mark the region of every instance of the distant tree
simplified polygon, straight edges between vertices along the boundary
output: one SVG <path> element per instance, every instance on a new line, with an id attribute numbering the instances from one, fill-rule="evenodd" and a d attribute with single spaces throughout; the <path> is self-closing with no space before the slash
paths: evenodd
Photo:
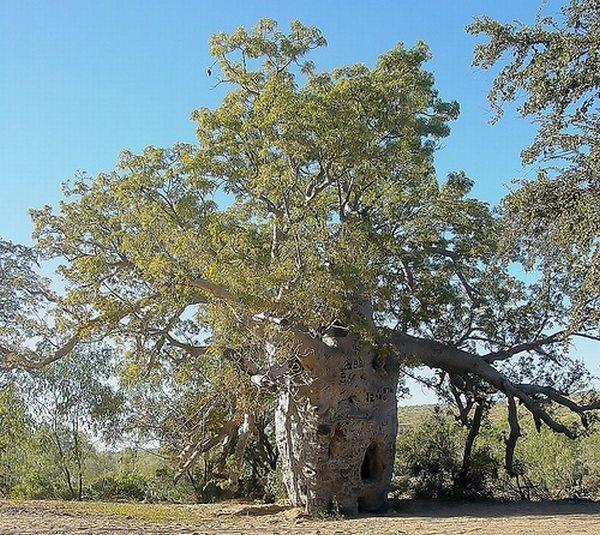
<path id="1" fill-rule="evenodd" d="M 104 433 L 109 436 L 112 429 L 117 428 L 122 402 L 121 396 L 110 383 L 111 371 L 111 351 L 82 344 L 67 356 L 32 373 L 22 379 L 22 386 L 28 405 L 28 411 L 34 419 L 46 445 L 53 454 L 57 465 L 60 469 L 70 499 L 83 500 L 84 482 L 88 458 L 93 449 L 92 439 L 100 440 Z"/>
<path id="2" fill-rule="evenodd" d="M 62 344 L 23 350 L 29 363 L 46 362 L 72 343 L 107 338 L 124 352 L 133 369 L 144 371 L 179 352 L 192 362 L 218 355 L 216 373 L 234 365 L 255 387 L 276 396 L 275 432 L 290 501 L 313 512 L 336 507 L 345 512 L 380 509 L 385 503 L 395 455 L 397 372 L 422 363 L 439 371 L 438 379 L 460 399 L 466 416 L 495 394 L 507 398 L 511 429 L 505 462 L 509 469 L 520 430 L 515 405 L 522 402 L 536 422 L 573 438 L 578 424 L 564 423 L 547 408 L 555 403 L 569 408 L 587 424 L 586 414 L 600 406 L 588 393 L 568 398 L 585 384 L 585 373 L 568 358 L 563 339 L 549 329 L 563 329 L 570 312 L 564 293 L 547 296 L 545 285 L 517 280 L 497 256 L 502 227 L 487 205 L 468 196 L 473 182 L 462 173 L 453 173 L 440 185 L 433 169 L 433 153 L 459 106 L 441 100 L 424 65 L 430 55 L 422 42 L 410 51 L 399 45 L 381 56 L 372 69 L 360 64 L 320 73 L 303 56 L 326 42 L 319 31 L 295 22 L 287 35 L 271 20 L 262 20 L 254 30 L 214 35 L 210 48 L 220 68 L 219 83 L 232 87 L 219 108 L 196 110 L 198 146 L 179 144 L 169 150 L 150 147 L 138 155 L 124 153 L 116 171 L 74 181 L 56 213 L 49 206 L 35 212 L 37 246 L 48 257 L 61 258 L 67 293 L 58 302 L 54 325 Z M 225 405 L 217 395 L 205 412 L 236 406 L 236 415 L 244 411 L 243 397 Z M 206 447 L 202 439 L 186 455 Z M 247 427 L 247 418 L 239 418 L 240 433 Z M 214 437 L 227 431 L 228 422 Z"/>
<path id="3" fill-rule="evenodd" d="M 474 65 L 487 69 L 501 65 L 489 95 L 489 100 L 499 119 L 507 102 L 520 102 L 518 110 L 522 116 L 530 118 L 539 127 L 533 145 L 522 152 L 523 164 L 539 163 L 539 170 L 535 179 L 522 181 L 503 201 L 505 246 L 508 254 L 530 270 L 542 270 L 548 300 L 559 294 L 570 300 L 570 331 L 598 329 L 600 318 L 600 3 L 596 0 L 571 0 L 560 10 L 560 15 L 553 17 L 543 16 L 541 9 L 533 25 L 518 23 L 503 24 L 488 17 L 481 17 L 468 27 L 470 33 L 487 37 L 487 41 L 475 46 Z"/>
<path id="4" fill-rule="evenodd" d="M 27 413 L 25 405 L 14 386 L 10 385 L 0 389 L 0 496 L 6 496 L 18 481 L 18 477 L 21 475 L 20 470 L 23 464 L 23 447 L 31 437 L 32 433 L 31 420 Z"/>

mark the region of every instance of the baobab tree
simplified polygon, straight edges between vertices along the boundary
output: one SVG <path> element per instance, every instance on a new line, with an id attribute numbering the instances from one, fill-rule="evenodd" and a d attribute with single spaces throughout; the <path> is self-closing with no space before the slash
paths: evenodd
<path id="1" fill-rule="evenodd" d="M 507 444 L 507 466 L 511 465 L 519 428 L 517 404 L 523 404 L 538 424 L 572 437 L 578 432 L 574 423 L 561 421 L 547 406 L 564 405 L 587 423 L 586 413 L 600 406 L 586 392 L 568 398 L 581 384 L 580 368 L 567 357 L 563 326 L 570 310 L 558 290 L 514 277 L 498 253 L 501 224 L 487 205 L 469 196 L 473 182 L 460 171 L 439 182 L 433 166 L 433 153 L 458 113 L 458 104 L 440 99 L 431 74 L 423 70 L 430 53 L 422 42 L 409 50 L 400 45 L 381 55 L 372 69 L 360 64 L 320 73 L 304 56 L 326 42 L 319 31 L 296 22 L 286 34 L 271 20 L 262 20 L 253 30 L 214 35 L 210 49 L 218 64 L 212 77 L 230 89 L 218 108 L 194 111 L 198 144 L 178 144 L 170 149 L 148 148 L 138 155 L 124 152 L 115 171 L 76 179 L 68 188 L 57 212 L 48 207 L 34 212 L 37 245 L 47 257 L 60 257 L 67 291 L 60 301 L 64 348 L 89 339 L 110 338 L 124 350 L 129 363 L 144 368 L 173 352 L 192 361 L 212 357 L 233 366 L 259 390 L 274 395 L 276 439 L 290 502 L 313 512 L 337 507 L 345 513 L 384 507 L 395 454 L 397 387 L 400 370 L 423 364 L 439 371 L 439 382 L 451 385 L 467 411 L 476 410 L 483 394 L 506 398 L 511 431 Z M 230 432 L 230 424 L 219 434 L 186 450 L 186 462 Z M 253 425 L 247 403 L 238 417 L 242 436 Z M 28 353 L 28 361 L 51 358 L 63 348 L 59 343 L 49 355 Z"/>

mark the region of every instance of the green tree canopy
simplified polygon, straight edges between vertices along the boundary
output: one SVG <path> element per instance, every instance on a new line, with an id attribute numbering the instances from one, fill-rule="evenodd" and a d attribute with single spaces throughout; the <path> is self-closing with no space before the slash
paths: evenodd
<path id="1" fill-rule="evenodd" d="M 38 269 L 39 254 L 33 249 L 0 239 L 0 375 L 0 380 L 15 365 L 25 365 L 31 367 L 39 367 L 65 356 L 74 348 L 79 339 L 73 336 L 63 339 L 65 327 L 60 316 L 56 316 L 56 304 L 59 298 L 51 289 L 49 280 L 39 275 Z"/>
<path id="2" fill-rule="evenodd" d="M 520 103 L 518 110 L 523 117 L 529 117 L 539 127 L 533 145 L 522 152 L 524 164 L 538 163 L 540 167 L 536 179 L 524 181 L 503 201 L 506 249 L 511 257 L 521 262 L 530 270 L 536 269 L 542 271 L 549 293 L 558 292 L 569 300 L 571 330 L 586 329 L 597 330 L 600 320 L 600 62 L 600 6 L 596 0 L 570 0 L 556 17 L 542 16 L 541 10 L 533 26 L 517 23 L 505 24 L 483 16 L 467 28 L 473 34 L 486 36 L 488 40 L 475 48 L 474 64 L 487 69 L 498 64 L 502 65 L 488 97 L 499 118 L 506 104 L 515 101 Z"/>

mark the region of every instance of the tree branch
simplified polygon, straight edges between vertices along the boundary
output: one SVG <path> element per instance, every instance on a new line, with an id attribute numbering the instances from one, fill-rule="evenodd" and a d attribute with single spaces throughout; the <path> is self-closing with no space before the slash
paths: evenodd
<path id="1" fill-rule="evenodd" d="M 507 349 L 486 354 L 481 357 L 487 362 L 491 363 L 505 360 L 521 352 L 535 350 L 541 346 L 558 342 L 560 337 L 564 335 L 564 331 L 560 331 L 545 337 L 528 342 L 522 343 Z"/>
<path id="2" fill-rule="evenodd" d="M 12 358 L 15 364 L 22 366 L 27 369 L 34 370 L 39 369 L 56 361 L 67 355 L 73 350 L 80 340 L 80 336 L 77 334 L 70 338 L 54 352 L 48 356 L 42 357 L 34 351 L 26 350 L 19 351 L 10 349 L 6 346 L 0 345 L 0 353 L 4 356 L 5 360 Z"/>
<path id="3" fill-rule="evenodd" d="M 571 429 L 552 418 L 543 408 L 540 403 L 529 394 L 539 393 L 544 388 L 536 385 L 521 385 L 513 383 L 509 378 L 479 356 L 438 342 L 417 338 L 406 334 L 394 333 L 387 339 L 401 358 L 416 359 L 430 367 L 445 370 L 450 373 L 470 373 L 482 379 L 510 398 L 517 398 L 533 416 L 536 427 L 539 431 L 542 423 L 557 432 L 565 435 L 570 438 L 574 438 L 578 435 Z M 596 403 L 582 408 L 583 412 L 599 408 Z M 565 400 L 559 400 L 555 394 L 553 401 L 564 404 Z"/>

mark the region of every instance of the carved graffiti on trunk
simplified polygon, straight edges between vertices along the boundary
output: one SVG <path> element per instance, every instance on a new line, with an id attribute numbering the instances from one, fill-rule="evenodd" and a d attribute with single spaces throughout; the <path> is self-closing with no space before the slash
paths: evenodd
<path id="1" fill-rule="evenodd" d="M 379 355 L 359 346 L 349 344 L 347 356 L 329 364 L 330 373 L 320 377 L 290 377 L 286 386 L 279 394 L 276 415 L 276 431 L 278 447 L 282 458 L 284 479 L 292 504 L 306 507 L 308 511 L 338 509 L 344 513 L 355 513 L 359 510 L 376 511 L 385 507 L 388 488 L 392 473 L 397 425 L 396 404 L 396 391 L 397 375 L 386 369 Z"/>

